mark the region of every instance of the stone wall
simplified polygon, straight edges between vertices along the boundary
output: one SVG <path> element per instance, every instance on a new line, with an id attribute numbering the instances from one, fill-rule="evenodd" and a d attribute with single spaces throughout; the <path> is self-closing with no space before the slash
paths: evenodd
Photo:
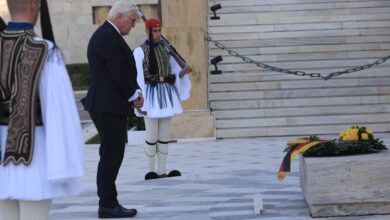
<path id="1" fill-rule="evenodd" d="M 110 6 L 118 0 L 48 0 L 49 8 L 51 16 L 56 42 L 62 49 L 67 63 L 86 63 L 87 59 L 86 54 L 88 42 L 94 31 L 98 28 L 99 24 L 94 24 L 93 15 L 93 7 L 104 6 Z M 146 37 L 142 20 L 138 19 L 136 26 L 125 39 L 133 49 L 144 41 Z M 7 7 L 6 0 L 0 0 L 0 15 L 7 21 L 9 21 L 9 15 Z M 137 4 L 156 6 L 157 4 L 157 0 L 136 0 Z M 158 12 L 150 10 L 145 10 L 146 16 L 156 16 Z M 39 21 L 36 30 L 37 34 L 40 35 Z"/>
<path id="2" fill-rule="evenodd" d="M 172 138 L 185 138 L 208 137 L 214 136 L 214 117 L 208 107 L 208 99 L 207 70 L 208 66 L 207 45 L 203 39 L 207 32 L 207 0 L 162 0 L 163 33 L 166 37 L 180 52 L 193 69 L 193 71 L 190 75 L 193 87 L 190 99 L 183 103 L 186 113 L 174 119 L 172 127 Z M 110 7 L 117 0 L 48 0 L 56 42 L 62 49 L 67 63 L 83 63 L 87 62 L 86 52 L 89 39 L 92 34 L 98 27 L 101 22 L 105 20 L 104 16 Z M 144 42 L 146 36 L 143 21 L 138 19 L 136 26 L 125 39 L 132 49 Z M 142 9 L 148 18 L 153 17 L 157 17 L 157 6 L 158 0 L 135 0 Z M 7 22 L 9 19 L 6 4 L 6 0 L 0 0 L 0 15 L 4 17 Z M 39 25 L 37 25 L 36 31 L 39 36 Z M 80 107 L 80 114 L 85 116 L 85 114 Z"/>

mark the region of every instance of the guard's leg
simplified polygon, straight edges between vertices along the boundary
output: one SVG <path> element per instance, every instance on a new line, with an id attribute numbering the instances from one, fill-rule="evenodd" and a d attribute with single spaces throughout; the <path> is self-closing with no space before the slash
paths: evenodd
<path id="1" fill-rule="evenodd" d="M 48 219 L 51 206 L 52 202 L 51 200 L 42 200 L 40 201 L 21 201 L 20 204 L 20 220 L 46 220 Z"/>
<path id="2" fill-rule="evenodd" d="M 146 155 L 149 172 L 156 172 L 155 166 L 155 162 L 156 148 L 157 142 L 149 143 L 151 142 L 146 141 L 144 148 L 145 155 Z"/>
<path id="3" fill-rule="evenodd" d="M 16 200 L 0 200 L 0 220 L 19 220 L 19 202 Z"/>
<path id="4" fill-rule="evenodd" d="M 159 120 L 158 141 L 157 145 L 158 165 L 158 175 L 162 175 L 166 174 L 166 164 L 168 152 L 168 148 L 169 146 L 168 142 L 170 138 L 170 135 L 171 117 L 166 117 L 168 118 L 162 118 Z"/>
<path id="5" fill-rule="evenodd" d="M 153 177 L 157 178 L 156 173 L 155 162 L 156 158 L 157 148 L 158 128 L 158 119 L 148 118 L 144 118 L 146 130 L 146 142 L 144 146 L 144 151 L 146 156 L 149 172 L 146 174 L 145 179 L 153 179 Z"/>

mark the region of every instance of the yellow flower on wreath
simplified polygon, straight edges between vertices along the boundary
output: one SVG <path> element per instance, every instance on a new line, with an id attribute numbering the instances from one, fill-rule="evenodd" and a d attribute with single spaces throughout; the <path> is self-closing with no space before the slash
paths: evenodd
<path id="1" fill-rule="evenodd" d="M 339 135 L 339 139 L 341 139 L 346 135 L 346 131 L 342 131 Z"/>
<path id="2" fill-rule="evenodd" d="M 349 141 L 357 141 L 359 140 L 358 133 L 358 129 L 357 129 L 353 127 L 354 128 L 350 128 L 344 131 L 339 134 L 339 139 Z"/>
<path id="3" fill-rule="evenodd" d="M 373 132 L 373 131 L 369 129 L 363 127 L 357 126 L 352 126 L 352 127 L 344 131 L 339 134 L 339 139 L 341 140 L 350 141 L 369 140 L 371 134 L 372 136 Z M 359 137 L 359 131 L 361 132 L 360 136 L 360 140 Z"/>
<path id="4" fill-rule="evenodd" d="M 349 129 L 348 130 L 349 135 L 354 136 L 358 136 L 359 129 L 353 128 Z"/>
<path id="5" fill-rule="evenodd" d="M 364 140 L 369 140 L 369 135 L 366 133 L 362 133 L 361 135 L 361 139 Z"/>
<path id="6" fill-rule="evenodd" d="M 343 137 L 342 140 L 349 141 L 358 141 L 359 139 L 357 135 L 347 135 Z"/>

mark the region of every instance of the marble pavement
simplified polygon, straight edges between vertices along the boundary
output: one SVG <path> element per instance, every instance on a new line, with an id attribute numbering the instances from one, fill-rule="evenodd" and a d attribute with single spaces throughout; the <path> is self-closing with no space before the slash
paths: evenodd
<path id="1" fill-rule="evenodd" d="M 143 179 L 146 169 L 142 145 L 127 146 L 125 158 L 117 182 L 120 202 L 126 207 L 137 208 L 140 213 L 133 219 L 142 220 L 237 220 L 254 219 L 277 220 L 302 220 L 311 219 L 308 208 L 304 201 L 304 197 L 299 185 L 299 163 L 297 159 L 293 163 L 292 172 L 283 182 L 279 182 L 276 177 L 277 171 L 284 155 L 283 150 L 286 142 L 294 138 L 277 138 L 236 139 L 224 140 L 207 140 L 200 142 L 180 142 L 171 145 L 169 159 L 168 169 L 179 169 L 184 173 L 182 177 L 145 181 Z M 97 201 L 95 181 L 96 169 L 98 158 L 98 145 L 86 145 L 86 152 L 87 173 L 83 180 L 86 189 L 80 196 L 64 200 L 55 200 L 51 211 L 50 220 L 88 220 L 97 219 Z M 390 215 L 345 217 L 333 218 L 321 218 L 327 220 L 380 220 L 390 219 Z M 263 195 L 264 215 L 254 215 L 253 194 L 259 194 Z M 378 137 L 384 140 L 386 145 L 390 147 L 390 134 L 379 134 Z"/>

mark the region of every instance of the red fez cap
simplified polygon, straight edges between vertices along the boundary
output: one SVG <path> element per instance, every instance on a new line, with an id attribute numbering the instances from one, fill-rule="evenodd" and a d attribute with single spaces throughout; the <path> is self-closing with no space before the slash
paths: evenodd
<path id="1" fill-rule="evenodd" d="M 162 25 L 161 24 L 160 20 L 156 19 L 148 19 L 145 24 L 145 27 L 149 29 L 150 28 L 161 28 Z"/>

